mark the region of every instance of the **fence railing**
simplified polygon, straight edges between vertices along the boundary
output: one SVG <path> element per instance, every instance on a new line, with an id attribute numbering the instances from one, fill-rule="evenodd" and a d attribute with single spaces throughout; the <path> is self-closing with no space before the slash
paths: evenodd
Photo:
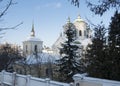
<path id="1" fill-rule="evenodd" d="M 23 75 L 17 74 L 14 72 L 15 73 L 10 73 L 5 71 L 1 71 L 3 72 L 0 72 L 0 81 L 1 85 L 0 86 L 2 85 L 2 86 L 6 85 L 13 86 L 70 86 L 70 84 L 58 82 L 57 81 L 53 81 L 48 78 L 44 79 L 32 77 L 29 75 Z"/>
<path id="2" fill-rule="evenodd" d="M 23 75 L 17 74 L 14 72 L 15 73 L 10 73 L 5 71 L 1 71 L 3 72 L 0 72 L 0 86 L 6 86 L 4 85 L 13 86 L 120 86 L 120 81 L 116 81 L 110 80 L 100 79 L 96 78 L 86 77 L 80 74 L 77 74 L 73 76 L 74 83 L 69 84 L 67 83 L 63 83 L 55 81 L 53 81 L 48 78 L 44 79 L 32 77 L 29 75 Z"/>
<path id="3" fill-rule="evenodd" d="M 120 86 L 120 81 L 109 80 L 96 78 L 89 77 L 85 77 L 85 76 L 81 74 L 77 74 L 73 76 L 74 82 L 74 86 Z"/>

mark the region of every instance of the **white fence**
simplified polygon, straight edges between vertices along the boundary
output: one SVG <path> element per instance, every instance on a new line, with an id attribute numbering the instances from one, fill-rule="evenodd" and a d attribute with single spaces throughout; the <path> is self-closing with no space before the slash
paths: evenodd
<path id="1" fill-rule="evenodd" d="M 0 86 L 2 85 L 2 86 L 6 85 L 11 86 L 70 86 L 70 84 L 57 82 L 56 81 L 52 81 L 49 79 L 48 78 L 44 79 L 43 79 L 32 77 L 29 75 L 25 76 L 25 75 L 16 74 L 14 71 L 14 73 L 10 73 L 3 71 L 0 73 L 0 81 L 1 85 Z"/>
<path id="2" fill-rule="evenodd" d="M 17 74 L 14 72 L 15 73 L 10 73 L 3 71 L 1 72 L 0 73 L 0 86 L 8 85 L 9 86 L 120 86 L 120 81 L 116 81 L 101 79 L 88 77 L 82 76 L 84 75 L 77 74 L 73 76 L 74 81 L 73 85 L 72 83 L 70 84 L 64 83 L 53 81 L 47 78 L 45 79 L 38 78 L 32 77 L 29 75 L 23 75 Z"/>
<path id="3" fill-rule="evenodd" d="M 116 81 L 103 79 L 94 78 L 88 77 L 84 77 L 86 76 L 79 74 L 77 74 L 73 76 L 74 82 L 74 86 L 120 86 L 120 81 Z"/>

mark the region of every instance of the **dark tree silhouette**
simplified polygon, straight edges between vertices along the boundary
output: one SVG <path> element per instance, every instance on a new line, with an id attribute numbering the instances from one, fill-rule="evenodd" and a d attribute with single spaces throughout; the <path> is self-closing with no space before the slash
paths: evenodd
<path id="1" fill-rule="evenodd" d="M 19 46 L 15 46 L 10 44 L 5 43 L 7 44 L 1 44 L 0 47 L 0 71 L 3 70 L 5 70 L 11 72 L 13 71 L 13 65 L 15 61 L 22 58 L 22 55 L 21 55 Z"/>
<path id="2" fill-rule="evenodd" d="M 110 79 L 119 80 L 120 80 L 120 14 L 117 10 L 114 15 L 111 19 L 111 23 L 110 23 L 108 31 L 109 32 L 108 35 L 109 33 L 108 37 L 109 49 L 109 57 L 111 61 L 111 64 L 110 69 L 111 67 L 111 72 Z"/>
<path id="3" fill-rule="evenodd" d="M 94 30 L 94 36 L 92 40 L 92 44 L 88 46 L 87 53 L 85 59 L 87 67 L 87 72 L 89 76 L 100 78 L 107 78 L 109 77 L 108 73 L 109 65 L 107 65 L 107 61 L 109 57 L 108 56 L 106 41 L 106 35 L 105 37 L 106 31 L 106 30 L 104 26 L 100 25 L 99 25 L 95 27 Z"/>

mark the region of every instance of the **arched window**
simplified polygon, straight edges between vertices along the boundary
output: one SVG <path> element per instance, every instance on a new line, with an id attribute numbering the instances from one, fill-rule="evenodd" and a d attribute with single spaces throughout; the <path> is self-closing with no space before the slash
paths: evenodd
<path id="1" fill-rule="evenodd" d="M 37 45 L 35 45 L 34 50 L 36 53 L 37 51 Z"/>
<path id="2" fill-rule="evenodd" d="M 80 86 L 80 84 L 78 83 L 76 83 L 76 86 Z"/>
<path id="3" fill-rule="evenodd" d="M 49 69 L 48 68 L 44 71 L 46 71 L 46 75 L 48 78 L 49 74 Z"/>
<path id="4" fill-rule="evenodd" d="M 47 77 L 51 77 L 52 75 L 52 69 L 50 68 L 46 68 L 45 73 L 46 71 L 46 75 Z"/>
<path id="5" fill-rule="evenodd" d="M 79 30 L 79 36 L 82 36 L 82 32 L 83 31 Z"/>
<path id="6" fill-rule="evenodd" d="M 86 36 L 86 31 L 84 31 L 84 36 Z"/>

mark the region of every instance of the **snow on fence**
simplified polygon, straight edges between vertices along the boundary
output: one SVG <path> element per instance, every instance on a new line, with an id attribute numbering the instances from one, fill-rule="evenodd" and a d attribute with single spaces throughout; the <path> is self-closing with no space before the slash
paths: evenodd
<path id="1" fill-rule="evenodd" d="M 17 74 L 14 72 L 15 73 L 10 73 L 5 71 L 1 71 L 3 72 L 0 72 L 0 83 L 1 85 L 0 86 L 2 85 L 2 86 L 6 85 L 11 86 L 70 86 L 70 84 L 64 83 L 53 81 L 52 81 L 48 78 L 44 79 L 32 77 L 29 75 L 23 75 Z"/>
<path id="2" fill-rule="evenodd" d="M 120 81 L 116 81 L 103 79 L 93 78 L 89 77 L 85 77 L 85 76 L 81 74 L 77 74 L 73 76 L 74 84 L 74 86 L 120 86 Z"/>
<path id="3" fill-rule="evenodd" d="M 5 71 L 1 71 L 3 72 L 0 72 L 0 86 L 8 85 L 9 86 L 120 86 L 120 81 L 115 81 L 102 79 L 87 77 L 83 76 L 85 75 L 77 74 L 73 76 L 74 83 L 69 84 L 65 83 L 64 83 L 53 81 L 48 78 L 44 79 L 32 77 L 29 75 L 23 75 L 17 74 L 14 72 L 15 73 L 10 73 Z"/>

